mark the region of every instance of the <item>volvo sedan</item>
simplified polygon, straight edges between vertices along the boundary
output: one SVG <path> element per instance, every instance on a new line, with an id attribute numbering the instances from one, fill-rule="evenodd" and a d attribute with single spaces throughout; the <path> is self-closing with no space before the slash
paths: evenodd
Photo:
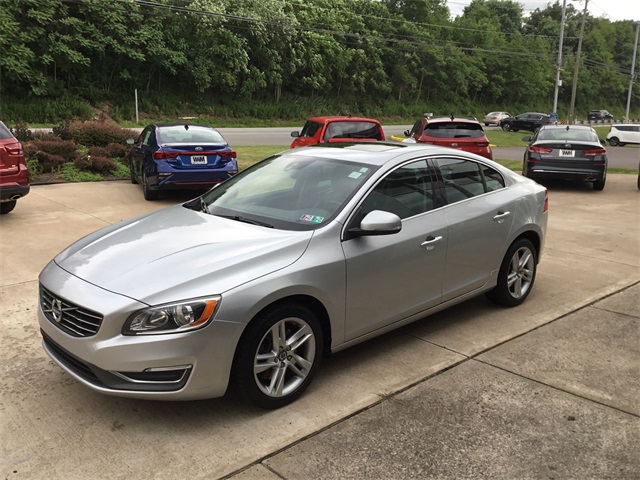
<path id="1" fill-rule="evenodd" d="M 45 350 L 57 364 L 90 389 L 108 394 L 137 398 L 179 400 L 219 397 L 232 387 L 260 408 L 277 408 L 294 401 L 308 387 L 324 357 L 483 293 L 502 306 L 520 305 L 532 291 L 545 239 L 548 203 L 546 188 L 482 157 L 443 147 L 379 142 L 297 148 L 266 159 L 191 201 L 114 224 L 83 238 L 56 256 L 40 274 L 39 321 Z"/>

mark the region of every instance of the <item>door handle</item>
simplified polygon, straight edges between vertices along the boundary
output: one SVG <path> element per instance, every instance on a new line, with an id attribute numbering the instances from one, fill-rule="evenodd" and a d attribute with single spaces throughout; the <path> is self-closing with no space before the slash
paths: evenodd
<path id="1" fill-rule="evenodd" d="M 504 222 L 505 218 L 509 216 L 510 214 L 510 212 L 509 211 L 505 212 L 501 210 L 493 217 L 493 220 L 500 224 Z"/>
<path id="2" fill-rule="evenodd" d="M 430 235 L 429 235 L 421 245 L 422 248 L 424 248 L 429 251 L 433 250 L 435 248 L 435 244 L 439 243 L 444 238 L 441 236 L 434 237 Z"/>

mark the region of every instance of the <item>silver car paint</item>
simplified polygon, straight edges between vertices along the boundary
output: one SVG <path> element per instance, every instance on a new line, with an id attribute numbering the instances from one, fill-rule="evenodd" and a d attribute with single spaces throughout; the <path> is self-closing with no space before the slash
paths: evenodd
<path id="1" fill-rule="evenodd" d="M 93 389 L 121 396 L 180 400 L 220 396 L 226 390 L 236 345 L 246 324 L 265 307 L 286 297 L 313 298 L 322 308 L 330 322 L 331 350 L 337 351 L 491 289 L 507 246 L 523 232 L 534 231 L 540 236 L 542 250 L 548 215 L 542 213 L 545 196 L 544 188 L 480 156 L 459 155 L 496 168 L 504 177 L 507 188 L 405 219 L 400 233 L 385 236 L 357 238 L 345 241 L 345 229 L 355 207 L 389 169 L 384 168 L 374 174 L 334 220 L 312 232 L 282 232 L 214 217 L 178 206 L 114 225 L 87 237 L 55 258 L 70 275 L 52 261 L 40 275 L 40 282 L 57 295 L 105 314 L 103 326 L 95 337 L 74 339 L 50 323 L 39 308 L 40 327 L 57 343 L 75 355 L 108 371 L 140 371 L 145 368 L 191 364 L 194 369 L 184 389 L 174 392 L 140 392 L 107 390 L 75 377 Z M 190 333 L 126 337 L 119 334 L 126 317 L 146 304 L 153 305 L 222 292 L 223 297 L 213 323 Z M 492 252 L 484 261 L 489 270 L 474 273 L 476 278 L 461 287 L 454 280 L 469 269 L 468 236 L 477 236 L 477 231 L 457 222 L 449 229 L 446 222 L 477 209 L 484 213 L 483 245 Z M 456 152 L 442 148 L 411 146 L 389 162 L 394 168 L 417 158 L 419 154 L 459 156 Z M 186 217 L 204 238 L 183 238 L 178 254 L 163 245 L 163 238 L 176 248 L 171 238 L 181 234 L 179 227 Z M 464 254 L 455 267 L 442 270 L 449 244 Z M 223 244 L 224 236 L 214 232 L 218 229 L 255 240 L 236 247 L 233 241 Z M 434 286 L 435 292 L 417 302 L 408 295 L 426 284 Z M 443 237 L 443 241 L 428 250 L 419 246 L 429 234 Z M 507 221 L 498 223 L 492 216 L 506 206 L 514 211 Z M 142 227 L 150 229 L 146 250 L 137 245 Z M 216 273 L 216 264 L 203 254 L 219 255 L 224 275 Z M 404 272 L 393 261 L 413 266 L 418 259 L 423 267 Z M 240 268 L 232 268 L 233 255 L 240 255 Z M 384 254 L 372 250 L 377 245 L 387 245 Z M 96 256 L 103 269 L 91 267 Z M 339 149 L 322 154 L 340 157 Z M 131 247 L 143 257 L 126 254 Z M 172 222 L 167 230 L 160 228 L 166 222 Z M 118 274 L 102 271 L 113 267 Z M 491 244 L 491 228 L 497 232 Z M 425 229 L 421 222 L 428 219 L 429 227 Z M 355 276 L 359 282 L 346 282 Z M 82 281 L 76 275 L 89 277 Z"/>

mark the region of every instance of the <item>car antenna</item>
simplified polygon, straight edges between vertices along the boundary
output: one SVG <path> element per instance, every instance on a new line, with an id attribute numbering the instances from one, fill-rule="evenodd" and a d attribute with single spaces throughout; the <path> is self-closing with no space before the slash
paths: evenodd
<path id="1" fill-rule="evenodd" d="M 185 124 L 184 126 L 185 130 L 188 130 L 189 129 L 189 125 Z"/>
<path id="2" fill-rule="evenodd" d="M 569 125 L 567 125 L 566 128 L 567 132 L 570 128 Z"/>
<path id="3" fill-rule="evenodd" d="M 452 113 L 450 118 L 452 122 L 453 121 L 455 117 L 454 116 Z"/>

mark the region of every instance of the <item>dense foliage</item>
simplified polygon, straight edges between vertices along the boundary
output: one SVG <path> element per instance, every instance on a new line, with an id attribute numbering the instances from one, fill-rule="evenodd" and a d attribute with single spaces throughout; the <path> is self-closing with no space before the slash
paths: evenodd
<path id="1" fill-rule="evenodd" d="M 62 113 L 77 118 L 88 118 L 91 106 L 107 101 L 116 106 L 114 116 L 132 118 L 131 96 L 137 87 L 144 108 L 164 111 L 168 98 L 190 98 L 190 108 L 212 115 L 232 116 L 236 113 L 261 117 L 277 117 L 292 111 L 275 106 L 266 112 L 258 105 L 300 102 L 303 110 L 330 114 L 340 104 L 351 113 L 380 113 L 381 104 L 400 113 L 418 103 L 460 110 L 474 104 L 494 108 L 526 105 L 550 111 L 552 104 L 561 8 L 557 0 L 525 17 L 521 5 L 513 0 L 475 0 L 454 20 L 443 0 L 0 0 L 0 114 L 7 120 L 56 121 Z M 576 104 L 583 109 L 610 107 L 624 109 L 634 40 L 633 21 L 613 22 L 587 15 Z M 569 3 L 567 10 L 560 105 L 568 105 L 582 12 Z M 632 105 L 636 110 L 640 104 L 640 95 L 635 93 Z"/>

